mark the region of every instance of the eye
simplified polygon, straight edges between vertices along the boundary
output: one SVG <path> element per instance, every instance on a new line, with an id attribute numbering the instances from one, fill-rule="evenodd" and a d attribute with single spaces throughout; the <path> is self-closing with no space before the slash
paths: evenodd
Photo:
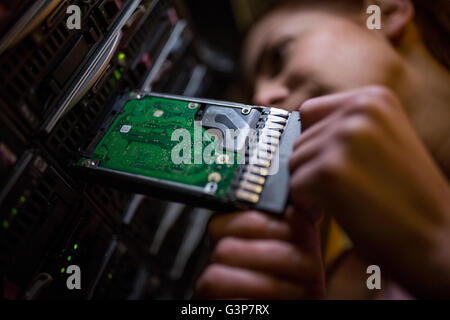
<path id="1" fill-rule="evenodd" d="M 287 52 L 288 46 L 290 42 L 289 40 L 285 40 L 273 46 L 270 51 L 269 58 L 269 63 L 272 77 L 273 76 L 275 76 L 279 74 L 283 69 L 287 59 Z"/>

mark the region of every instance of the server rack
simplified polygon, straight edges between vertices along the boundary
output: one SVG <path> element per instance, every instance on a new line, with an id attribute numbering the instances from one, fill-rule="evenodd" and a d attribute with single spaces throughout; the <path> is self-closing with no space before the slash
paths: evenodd
<path id="1" fill-rule="evenodd" d="M 19 5 L 0 0 L 0 9 L 7 11 L 6 18 L 0 21 L 0 182 L 0 289 L 1 299 L 155 299 L 188 298 L 192 295 L 192 284 L 207 256 L 205 234 L 210 213 L 204 210 L 161 201 L 140 195 L 126 193 L 82 181 L 69 170 L 69 163 L 75 159 L 80 146 L 86 142 L 92 127 L 106 119 L 116 96 L 134 88 L 194 96 L 209 96 L 214 88 L 215 71 L 202 60 L 196 38 L 186 18 L 186 9 L 178 2 L 167 0 L 48 0 L 42 1 L 21 1 Z M 81 10 L 81 30 L 67 29 L 68 5 L 77 5 Z M 73 264 L 81 269 L 81 289 L 68 289 L 68 270 Z"/>

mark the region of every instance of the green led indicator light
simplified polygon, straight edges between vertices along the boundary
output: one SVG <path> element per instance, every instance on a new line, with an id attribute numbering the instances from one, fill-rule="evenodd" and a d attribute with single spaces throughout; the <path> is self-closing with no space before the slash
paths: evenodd
<path id="1" fill-rule="evenodd" d="M 73 248 L 75 249 L 73 250 L 77 250 L 78 246 L 76 243 Z"/>
<path id="2" fill-rule="evenodd" d="M 112 274 L 110 273 L 107 274 L 108 279 L 112 279 Z"/>
<path id="3" fill-rule="evenodd" d="M 61 273 L 63 273 L 65 272 L 65 268 L 63 268 L 65 267 L 61 268 L 60 272 L 61 270 Z"/>
<path id="4" fill-rule="evenodd" d="M 121 78 L 121 74 L 117 69 L 115 70 L 114 71 L 114 75 L 117 80 L 119 80 Z"/>
<path id="5" fill-rule="evenodd" d="M 12 208 L 11 210 L 11 214 L 13 215 L 17 215 L 18 211 L 16 208 Z"/>
<path id="6" fill-rule="evenodd" d="M 67 261 L 71 261 L 72 257 L 70 256 L 68 256 L 67 259 Z"/>
<path id="7" fill-rule="evenodd" d="M 25 196 L 21 196 L 19 199 L 19 200 L 21 203 L 25 203 L 26 201 L 26 197 Z"/>
<path id="8" fill-rule="evenodd" d="M 2 224 L 3 226 L 3 228 L 8 229 L 9 227 L 9 222 L 5 220 L 4 220 Z"/>
<path id="9" fill-rule="evenodd" d="M 121 62 L 125 60 L 125 55 L 122 51 L 121 53 L 119 53 L 118 57 L 118 61 Z"/>

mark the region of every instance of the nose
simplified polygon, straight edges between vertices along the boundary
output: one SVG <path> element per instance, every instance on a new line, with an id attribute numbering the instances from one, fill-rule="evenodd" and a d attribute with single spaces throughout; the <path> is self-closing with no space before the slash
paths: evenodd
<path id="1" fill-rule="evenodd" d="M 255 86 L 255 90 L 252 101 L 256 105 L 271 106 L 280 106 L 285 100 L 289 95 L 289 91 L 287 87 L 280 83 L 275 81 L 270 81 L 264 80 L 266 81 L 261 81 Z"/>

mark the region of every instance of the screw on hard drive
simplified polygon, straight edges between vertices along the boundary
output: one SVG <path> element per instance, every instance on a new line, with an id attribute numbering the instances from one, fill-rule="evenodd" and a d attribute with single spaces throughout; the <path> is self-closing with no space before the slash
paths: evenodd
<path id="1" fill-rule="evenodd" d="M 130 98 L 135 99 L 140 99 L 138 100 L 142 99 L 142 95 L 138 92 L 134 92 L 134 91 L 130 93 Z"/>
<path id="2" fill-rule="evenodd" d="M 246 107 L 241 110 L 242 114 L 247 115 L 250 113 L 251 109 L 252 108 L 248 108 Z"/>
<path id="3" fill-rule="evenodd" d="M 82 166 L 87 167 L 97 167 L 99 163 L 99 161 L 97 160 L 92 160 L 86 159 L 82 162 Z"/>

